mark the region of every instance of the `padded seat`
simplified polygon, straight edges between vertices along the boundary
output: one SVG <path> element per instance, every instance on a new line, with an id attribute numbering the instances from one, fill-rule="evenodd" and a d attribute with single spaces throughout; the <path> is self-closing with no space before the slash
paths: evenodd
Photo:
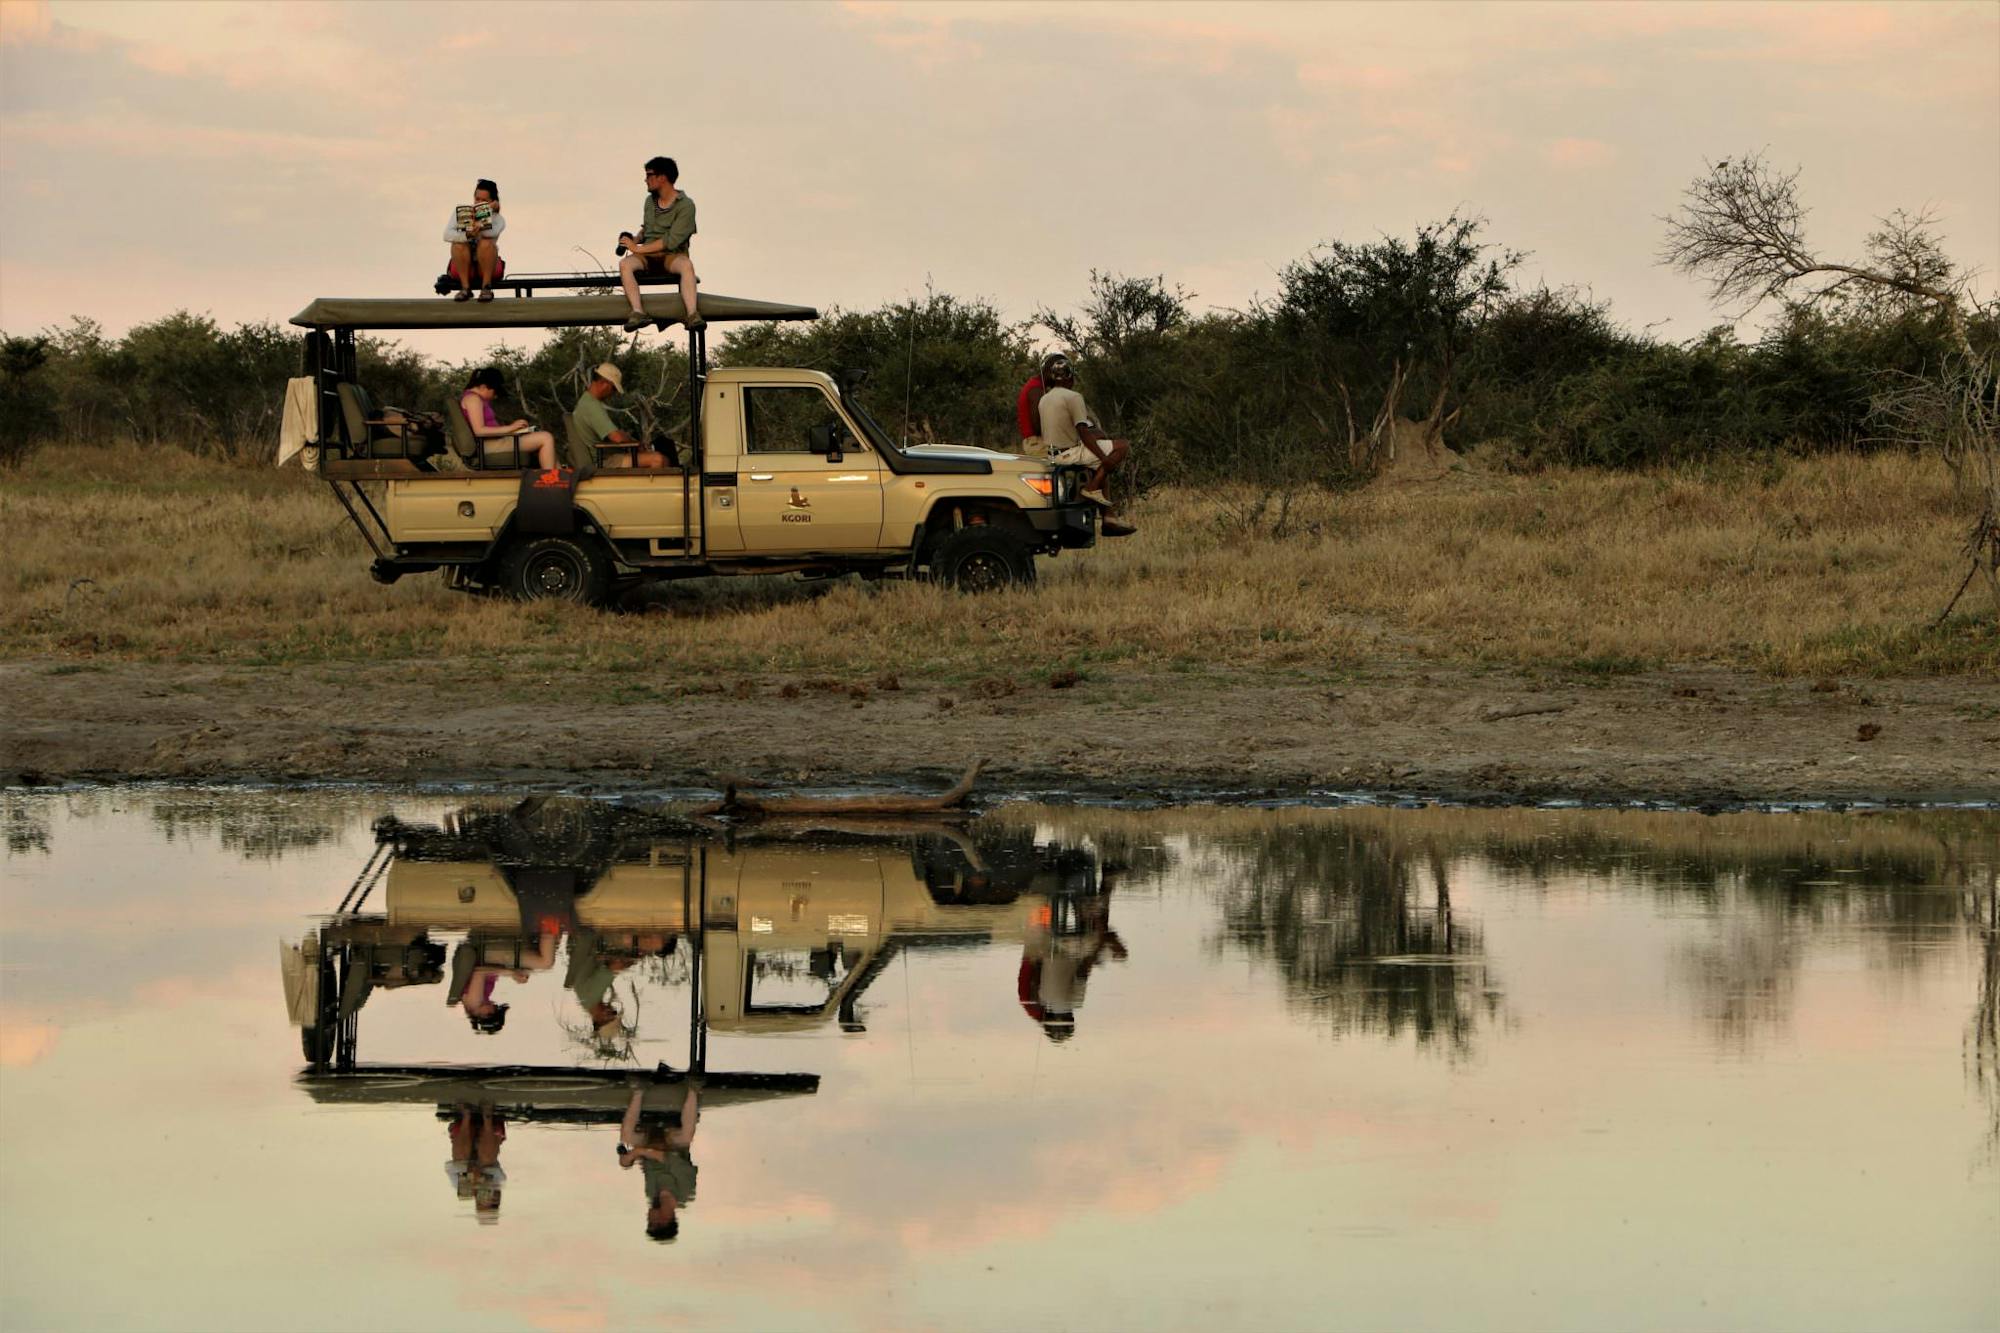
<path id="1" fill-rule="evenodd" d="M 344 452 L 348 458 L 399 459 L 421 460 L 438 451 L 437 446 L 422 434 L 415 423 L 402 416 L 390 421 L 377 408 L 367 390 L 357 383 L 343 382 L 336 387 L 340 405 Z"/>

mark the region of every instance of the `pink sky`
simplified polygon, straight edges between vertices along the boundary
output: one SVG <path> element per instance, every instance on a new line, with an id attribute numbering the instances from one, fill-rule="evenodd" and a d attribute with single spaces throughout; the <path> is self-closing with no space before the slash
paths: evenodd
<path id="1" fill-rule="evenodd" d="M 582 267 L 638 218 L 644 158 L 672 153 L 701 212 L 695 255 L 712 292 L 865 308 L 925 289 L 989 297 L 1012 319 L 1075 304 L 1093 267 L 1179 281 L 1205 306 L 1236 308 L 1273 289 L 1276 270 L 1321 241 L 1400 233 L 1462 207 L 1487 214 L 1492 240 L 1533 252 L 1526 278 L 1590 288 L 1626 322 L 1685 337 L 1718 320 L 1696 285 L 1655 265 L 1662 216 L 1707 159 L 1763 148 L 1777 164 L 1802 167 L 1815 241 L 1830 254 L 1852 254 L 1879 213 L 1928 203 L 1940 212 L 1952 254 L 1989 275 L 2000 266 L 2000 8 L 1989 4 L 1812 5 L 761 5 L 744 7 L 94 3 L 0 0 L 0 329 L 25 333 L 85 314 L 115 332 L 183 307 L 231 321 L 286 318 L 318 294 L 422 294 L 441 265 L 443 218 L 479 175 L 498 179 L 510 224 L 504 249 L 518 270 Z"/>

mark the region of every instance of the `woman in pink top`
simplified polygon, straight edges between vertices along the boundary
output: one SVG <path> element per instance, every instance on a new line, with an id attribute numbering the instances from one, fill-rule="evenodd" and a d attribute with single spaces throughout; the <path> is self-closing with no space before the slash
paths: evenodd
<path id="1" fill-rule="evenodd" d="M 556 442 L 551 432 L 535 430 L 525 418 L 503 426 L 497 420 L 491 405 L 504 384 L 499 368 L 488 366 L 474 372 L 462 397 L 460 406 L 475 437 L 488 440 L 507 439 L 512 447 L 486 450 L 484 457 L 487 463 L 504 467 L 510 462 L 526 467 L 531 453 L 544 471 L 557 468 Z"/>

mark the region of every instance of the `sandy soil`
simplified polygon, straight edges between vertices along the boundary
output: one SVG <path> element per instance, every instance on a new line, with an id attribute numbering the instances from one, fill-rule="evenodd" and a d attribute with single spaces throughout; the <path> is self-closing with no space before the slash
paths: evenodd
<path id="1" fill-rule="evenodd" d="M 1778 681 L 1722 671 L 1676 671 L 1598 680 L 1402 666 L 1320 678 L 1103 672 L 1067 689 L 1000 681 L 841 691 L 831 683 L 767 677 L 669 687 L 642 703 L 543 702 L 604 697 L 603 681 L 528 682 L 509 699 L 447 682 L 480 678 L 475 665 L 261 669 L 25 661 L 0 664 L 0 779 L 338 780 L 552 784 L 600 789 L 711 786 L 732 775 L 785 786 L 949 782 L 974 754 L 990 760 L 982 788 L 1115 796 L 1373 791 L 1478 800 L 1658 798 L 1693 803 L 1803 799 L 2000 800 L 2000 686 L 1980 680 Z"/>

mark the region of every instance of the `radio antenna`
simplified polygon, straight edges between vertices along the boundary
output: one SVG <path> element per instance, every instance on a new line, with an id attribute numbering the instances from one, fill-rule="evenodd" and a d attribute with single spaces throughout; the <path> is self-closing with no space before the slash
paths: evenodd
<path id="1" fill-rule="evenodd" d="M 910 326 L 906 356 L 906 386 L 905 419 L 903 424 L 902 445 L 907 449 L 909 440 L 913 370 L 915 309 L 913 299 L 909 309 Z"/>

